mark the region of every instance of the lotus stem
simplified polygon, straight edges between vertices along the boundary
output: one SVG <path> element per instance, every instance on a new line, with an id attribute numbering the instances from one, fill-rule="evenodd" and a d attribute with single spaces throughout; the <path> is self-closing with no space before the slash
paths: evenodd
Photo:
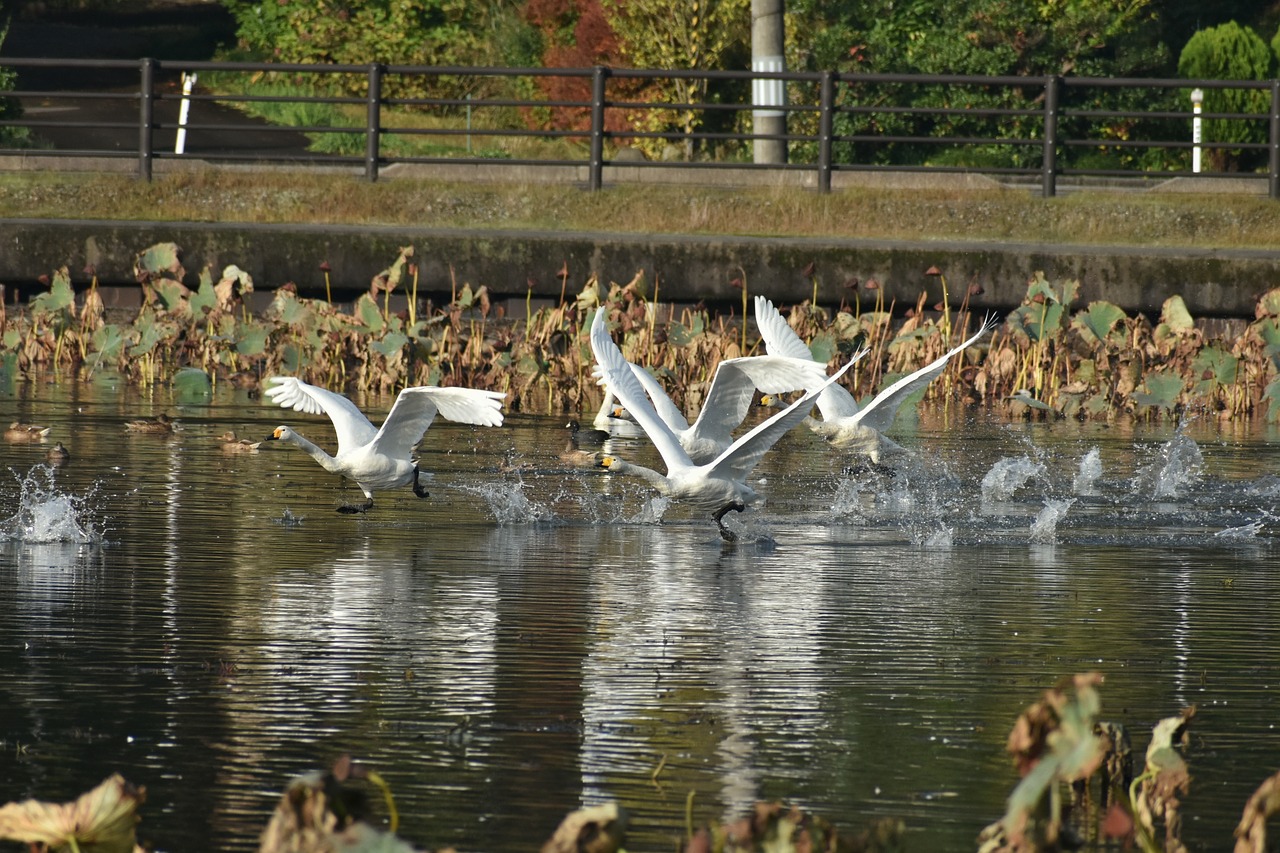
<path id="1" fill-rule="evenodd" d="M 367 775 L 368 780 L 377 786 L 382 792 L 388 811 L 388 830 L 391 835 L 395 834 L 398 828 L 399 816 L 390 787 L 387 783 L 376 771 L 368 770 Z"/>

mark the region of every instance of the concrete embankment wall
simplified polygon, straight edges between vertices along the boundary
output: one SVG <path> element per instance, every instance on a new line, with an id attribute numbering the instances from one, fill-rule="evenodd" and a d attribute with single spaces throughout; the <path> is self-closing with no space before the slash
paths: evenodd
<path id="1" fill-rule="evenodd" d="M 884 287 L 886 304 L 911 305 L 926 291 L 928 306 L 941 299 L 941 281 L 924 273 L 935 265 L 944 274 L 952 302 L 958 305 L 972 282 L 985 291 L 969 301 L 976 309 L 1006 309 L 1021 302 L 1030 276 L 1042 270 L 1050 280 L 1080 279 L 1082 304 L 1101 299 L 1117 303 L 1127 311 L 1157 312 L 1168 295 L 1180 294 L 1195 316 L 1252 316 L 1258 295 L 1280 284 L 1280 252 L 974 242 L 898 242 L 874 240 L 445 230 L 402 227 L 230 224 L 1 219 L 0 283 L 29 293 L 37 277 L 66 265 L 78 286 L 88 281 L 83 269 L 92 264 L 104 285 L 134 285 L 133 260 L 142 250 L 159 242 L 180 245 L 191 285 L 206 265 L 218 272 L 231 263 L 251 273 L 259 292 L 293 281 L 305 296 L 325 293 L 321 262 L 330 264 L 335 297 L 365 290 L 374 276 L 395 261 L 401 246 L 413 245 L 420 272 L 419 294 L 448 294 L 453 284 L 485 285 L 495 298 L 524 297 L 531 286 L 536 296 L 559 298 L 565 268 L 567 292 L 574 295 L 593 273 L 603 283 L 628 281 L 641 269 L 664 301 L 736 303 L 741 297 L 730 280 L 745 277 L 749 290 L 788 304 L 810 298 L 814 280 L 804 272 L 812 263 L 821 303 L 833 305 L 855 299 L 847 283 L 875 278 Z M 862 291 L 864 308 L 875 297 Z"/>

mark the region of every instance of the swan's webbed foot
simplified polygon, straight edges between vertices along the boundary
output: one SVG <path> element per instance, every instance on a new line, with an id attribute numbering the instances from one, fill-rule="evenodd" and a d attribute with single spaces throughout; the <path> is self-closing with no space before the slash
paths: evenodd
<path id="1" fill-rule="evenodd" d="M 713 518 L 717 524 L 721 538 L 727 542 L 733 542 L 737 541 L 737 534 L 725 526 L 723 522 L 723 518 L 728 512 L 732 511 L 742 513 L 745 509 L 745 505 L 741 502 L 736 501 L 726 505 L 713 514 Z"/>
<path id="2" fill-rule="evenodd" d="M 365 513 L 373 507 L 374 502 L 371 497 L 361 504 L 343 504 L 337 507 L 337 512 L 347 514 L 358 514 Z"/>
<path id="3" fill-rule="evenodd" d="M 429 490 L 419 482 L 420 469 L 415 465 L 414 472 L 414 477 L 412 487 L 414 493 L 419 499 L 429 497 Z"/>

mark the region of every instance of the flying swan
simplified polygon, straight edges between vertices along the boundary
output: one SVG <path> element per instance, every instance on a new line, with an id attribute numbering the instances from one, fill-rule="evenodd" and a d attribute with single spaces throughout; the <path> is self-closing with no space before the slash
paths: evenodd
<path id="1" fill-rule="evenodd" d="M 889 385 L 860 407 L 846 387 L 833 384 L 827 386 L 818 397 L 817 407 L 823 417 L 821 421 L 809 417 L 807 424 L 813 431 L 826 439 L 834 446 L 863 454 L 878 462 L 881 451 L 898 451 L 902 448 L 882 434 L 892 426 L 898 410 L 905 400 L 941 374 L 950 359 L 977 341 L 997 325 L 997 319 L 990 314 L 975 334 L 929 364 Z M 769 353 L 812 359 L 810 350 L 768 299 L 757 295 L 754 307 L 758 329 Z M 772 405 L 776 402 L 766 398 L 765 405 Z"/>
<path id="2" fill-rule="evenodd" d="M 737 537 L 723 524 L 723 516 L 730 511 L 741 512 L 760 497 L 745 481 L 769 448 L 809 413 L 822 388 L 838 380 L 857 359 L 853 359 L 814 390 L 740 437 L 708 464 L 695 464 L 670 427 L 658 414 L 632 368 L 610 336 L 603 307 L 595 316 L 590 333 L 590 341 L 603 378 L 620 402 L 644 429 L 667 465 L 667 474 L 606 455 L 599 464 L 614 473 L 637 475 L 666 496 L 711 513 L 724 540 L 732 541 Z"/>
<path id="3" fill-rule="evenodd" d="M 733 443 L 732 431 L 742 423 L 748 413 L 756 390 L 774 395 L 817 386 L 827 379 L 825 366 L 813 361 L 811 357 L 799 358 L 776 355 L 742 357 L 720 361 L 699 414 L 691 426 L 654 376 L 638 365 L 628 362 L 633 374 L 647 394 L 659 418 L 665 423 L 695 464 L 705 464 L 715 459 Z"/>
<path id="4" fill-rule="evenodd" d="M 339 513 L 366 513 L 374 504 L 372 493 L 411 484 L 415 495 L 422 499 L 429 495 L 419 481 L 420 470 L 412 453 L 437 414 L 451 421 L 486 426 L 498 426 L 502 424 L 501 403 L 505 394 L 465 388 L 426 386 L 409 387 L 401 391 L 381 427 L 377 429 L 350 399 L 291 377 L 272 377 L 267 380 L 266 395 L 277 405 L 310 414 L 326 414 L 331 419 L 338 441 L 338 452 L 335 457 L 286 426 L 278 426 L 266 440 L 280 440 L 297 445 L 325 469 L 354 481 L 364 493 L 366 500 L 363 504 L 344 504 L 338 507 Z"/>

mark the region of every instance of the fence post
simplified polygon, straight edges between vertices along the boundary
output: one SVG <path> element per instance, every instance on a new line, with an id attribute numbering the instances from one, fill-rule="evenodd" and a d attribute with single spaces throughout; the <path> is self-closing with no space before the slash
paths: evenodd
<path id="1" fill-rule="evenodd" d="M 596 65 L 593 70 L 592 85 L 589 171 L 589 189 L 594 192 L 603 188 L 604 143 L 605 133 L 605 97 L 606 81 L 610 71 L 607 67 Z"/>
<path id="2" fill-rule="evenodd" d="M 1061 78 L 1057 76 L 1048 76 L 1045 81 L 1044 127 L 1042 173 L 1042 197 L 1049 198 L 1056 196 L 1056 175 L 1057 171 L 1056 152 L 1058 132 L 1057 124 L 1058 114 L 1058 100 Z"/>
<path id="3" fill-rule="evenodd" d="M 152 178 L 153 155 L 152 136 L 154 121 L 154 84 L 155 62 L 152 58 L 142 58 L 140 69 L 140 103 L 139 126 L 139 166 L 138 177 L 149 182 Z"/>
<path id="4" fill-rule="evenodd" d="M 373 62 L 368 69 L 367 115 L 365 164 L 366 178 L 369 182 L 376 182 L 378 176 L 380 145 L 380 119 L 381 85 L 384 66 Z"/>
<path id="5" fill-rule="evenodd" d="M 1271 80 L 1271 103 L 1269 127 L 1269 199 L 1280 199 L 1280 80 Z"/>
<path id="6" fill-rule="evenodd" d="M 829 70 L 822 72 L 820 84 L 820 107 L 817 188 L 820 193 L 830 193 L 833 167 L 832 156 L 835 98 L 835 73 Z"/>

